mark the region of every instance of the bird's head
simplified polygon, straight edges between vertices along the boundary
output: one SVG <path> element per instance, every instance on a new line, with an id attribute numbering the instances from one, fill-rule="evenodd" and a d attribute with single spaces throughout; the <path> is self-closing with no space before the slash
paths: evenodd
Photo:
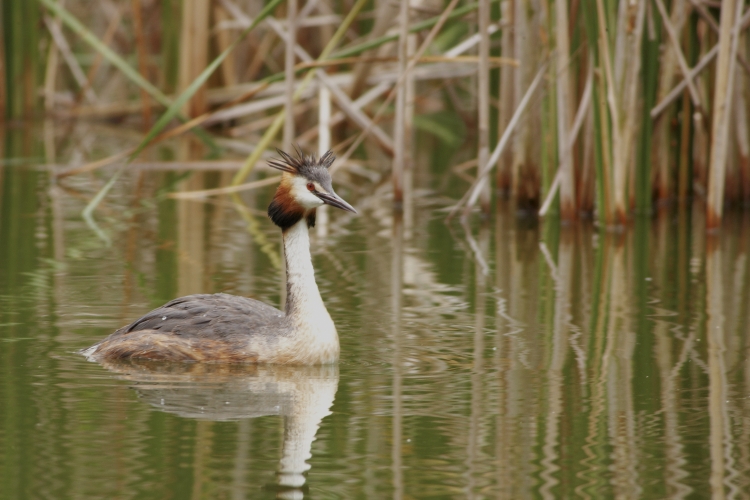
<path id="1" fill-rule="evenodd" d="M 336 194 L 333 188 L 329 168 L 335 159 L 334 154 L 330 151 L 326 152 L 320 159 L 316 159 L 314 155 L 306 156 L 297 150 L 297 157 L 293 157 L 285 152 L 276 150 L 282 158 L 271 160 L 268 165 L 282 171 L 282 180 L 268 209 L 268 215 L 276 225 L 284 230 L 292 226 L 304 217 L 311 228 L 315 222 L 315 209 L 326 204 L 357 214 L 355 209 Z"/>

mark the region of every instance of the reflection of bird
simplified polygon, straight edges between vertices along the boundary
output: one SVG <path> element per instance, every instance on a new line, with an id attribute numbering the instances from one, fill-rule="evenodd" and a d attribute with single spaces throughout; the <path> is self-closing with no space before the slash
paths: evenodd
<path id="1" fill-rule="evenodd" d="M 161 411 L 185 418 L 214 421 L 233 421 L 273 415 L 284 417 L 284 429 L 282 451 L 275 485 L 266 485 L 267 489 L 277 490 L 277 498 L 303 499 L 306 479 L 304 473 L 309 470 L 312 445 L 323 418 L 329 414 L 337 391 L 339 375 L 337 366 L 259 366 L 193 363 L 160 363 L 133 359 L 116 361 L 108 360 L 103 361 L 104 366 L 132 384 L 140 399 Z"/>
<path id="2" fill-rule="evenodd" d="M 282 180 L 268 209 L 269 217 L 282 231 L 286 269 L 287 293 L 286 314 L 257 300 L 225 294 L 191 295 L 173 300 L 117 331 L 98 343 L 81 352 L 91 360 L 123 359 L 134 358 L 158 360 L 246 363 L 315 364 L 336 362 L 340 353 L 337 331 L 316 286 L 309 247 L 309 228 L 315 224 L 315 208 L 327 204 L 356 214 L 355 209 L 334 193 L 328 169 L 335 158 L 330 150 L 319 159 L 301 154 L 296 158 L 279 151 L 283 159 L 270 161 L 271 166 L 282 171 Z"/>

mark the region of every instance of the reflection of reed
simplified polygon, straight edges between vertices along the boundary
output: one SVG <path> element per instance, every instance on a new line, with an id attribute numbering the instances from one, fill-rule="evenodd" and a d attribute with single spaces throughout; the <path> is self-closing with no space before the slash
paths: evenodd
<path id="1" fill-rule="evenodd" d="M 605 402 L 606 390 L 606 371 L 608 358 L 604 354 L 606 336 L 605 325 L 610 298 L 608 293 L 612 253 L 611 247 L 611 238 L 605 238 L 599 244 L 592 297 L 593 301 L 592 310 L 591 331 L 594 342 L 591 351 L 592 385 L 590 392 L 591 408 L 587 422 L 587 432 L 582 450 L 585 457 L 580 463 L 586 468 L 577 474 L 584 481 L 575 491 L 584 498 L 595 498 L 606 482 L 603 476 L 605 465 L 605 455 L 603 439 L 602 421 L 606 408 Z"/>
<path id="2" fill-rule="evenodd" d="M 475 267 L 475 321 L 472 362 L 470 411 L 467 442 L 466 476 L 467 480 L 466 488 L 467 498 L 481 498 L 478 492 L 484 490 L 485 485 L 481 483 L 477 484 L 479 477 L 478 473 L 482 463 L 486 461 L 481 452 L 486 438 L 483 431 L 482 420 L 484 409 L 483 381 L 484 377 L 484 337 L 486 325 L 486 305 L 487 301 L 486 292 L 488 275 L 478 261 Z M 485 223 L 480 226 L 477 248 L 481 259 L 486 260 L 488 255 L 489 247 L 489 226 Z"/>
<path id="3" fill-rule="evenodd" d="M 402 338 L 401 311 L 402 307 L 401 300 L 403 281 L 403 225 L 400 212 L 393 212 L 393 229 L 391 272 L 392 339 L 393 347 L 393 364 L 392 395 L 393 405 L 391 454 L 394 492 L 393 498 L 399 500 L 403 498 L 404 490 L 402 455 L 402 359 L 401 350 Z"/>
<path id="4" fill-rule="evenodd" d="M 560 470 L 558 463 L 559 455 L 560 421 L 563 416 L 563 368 L 567 358 L 571 303 L 570 299 L 573 271 L 573 249 L 571 239 L 573 235 L 568 231 L 564 231 L 559 245 L 557 266 L 550 261 L 551 272 L 554 282 L 555 297 L 554 304 L 554 315 L 550 355 L 547 364 L 547 396 L 545 425 L 541 464 L 544 468 L 540 475 L 543 481 L 540 492 L 543 498 L 556 498 L 553 488 L 560 483 L 555 474 Z"/>
<path id="5" fill-rule="evenodd" d="M 509 430 L 508 405 L 508 333 L 513 326 L 509 318 L 507 309 L 510 292 L 509 278 L 510 274 L 510 245 L 506 245 L 506 237 L 510 232 L 508 227 L 509 219 L 504 217 L 496 217 L 495 234 L 495 292 L 498 296 L 495 308 L 495 316 L 496 328 L 493 365 L 496 381 L 490 388 L 496 392 L 497 407 L 496 414 L 495 454 L 496 468 L 495 472 L 497 495 L 497 499 L 511 498 L 511 469 L 510 448 L 511 438 Z M 504 30 L 503 40 L 509 37 Z M 498 185 L 505 180 L 498 179 Z M 503 172 L 502 168 L 497 172 Z"/>
<path id="6" fill-rule="evenodd" d="M 722 251 L 716 240 L 710 239 L 707 246 L 706 269 L 706 303 L 709 380 L 709 393 L 708 408 L 710 419 L 710 428 L 709 443 L 711 463 L 710 481 L 712 498 L 721 499 L 726 498 L 726 487 L 732 487 L 729 476 L 734 475 L 732 453 L 732 440 L 727 405 L 728 389 L 725 360 L 725 318 L 723 312 L 724 299 L 722 277 Z"/>
<path id="7" fill-rule="evenodd" d="M 687 464 L 684 446 L 679 430 L 680 405 L 678 396 L 679 392 L 679 372 L 687 358 L 688 348 L 692 348 L 695 331 L 690 332 L 688 338 L 682 338 L 683 348 L 677 356 L 673 356 L 677 346 L 677 332 L 673 321 L 675 313 L 667 309 L 658 308 L 653 315 L 655 317 L 653 330 L 655 339 L 654 356 L 659 375 L 661 394 L 661 409 L 663 413 L 665 452 L 665 482 L 668 488 L 667 493 L 670 498 L 685 498 L 694 490 L 685 483 L 690 474 L 684 469 Z M 670 218 L 660 215 L 655 232 L 656 246 L 655 256 L 657 262 L 666 262 L 672 250 L 671 239 L 668 234 Z M 684 229 L 678 237 L 676 268 L 687 271 L 685 255 L 687 248 L 680 248 L 684 244 Z M 670 278 L 667 274 L 669 268 L 665 266 L 655 274 L 659 274 L 659 282 L 665 282 Z M 679 287 L 678 294 L 685 293 Z M 688 273 L 679 273 L 678 276 L 683 276 Z"/>
<path id="8" fill-rule="evenodd" d="M 612 303 L 607 329 L 607 345 L 603 372 L 607 379 L 607 389 L 609 429 L 612 449 L 612 458 L 613 484 L 615 495 L 621 498 L 636 498 L 640 496 L 641 488 L 636 470 L 638 448 L 636 444 L 636 434 L 633 401 L 633 353 L 635 346 L 635 334 L 630 320 L 632 316 L 625 298 L 629 296 L 627 284 L 628 275 L 624 242 L 620 242 L 614 249 L 612 277 L 610 284 L 610 296 Z"/>

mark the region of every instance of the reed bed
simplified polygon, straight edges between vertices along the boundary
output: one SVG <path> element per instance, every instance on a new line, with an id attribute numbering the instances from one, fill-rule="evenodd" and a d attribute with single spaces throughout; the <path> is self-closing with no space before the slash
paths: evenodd
<path id="1" fill-rule="evenodd" d="M 415 140 L 423 133 L 438 137 L 462 166 L 443 174 L 470 181 L 451 213 L 491 212 L 491 198 L 511 197 L 518 208 L 569 222 L 594 215 L 601 227 L 618 228 L 668 202 L 698 203 L 705 209 L 707 229 L 719 228 L 725 207 L 750 207 L 750 128 L 748 124 L 748 98 L 750 9 L 744 0 L 493 0 L 407 3 L 256 0 L 110 0 L 93 4 L 79 0 L 3 1 L 0 44 L 0 105 L 7 120 L 46 115 L 58 118 L 116 121 L 146 133 L 138 146 L 108 158 L 93 158 L 60 172 L 65 176 L 93 170 L 112 163 L 122 165 L 86 209 L 89 215 L 127 166 L 156 141 L 192 132 L 204 145 L 183 159 L 211 159 L 223 154 L 222 138 L 241 140 L 253 146 L 231 184 L 240 186 L 260 159 L 279 147 L 317 151 L 320 135 L 349 166 L 366 164 L 392 183 L 394 208 L 408 210 L 412 191 L 419 189 Z M 458 129 L 472 132 L 463 138 Z"/>

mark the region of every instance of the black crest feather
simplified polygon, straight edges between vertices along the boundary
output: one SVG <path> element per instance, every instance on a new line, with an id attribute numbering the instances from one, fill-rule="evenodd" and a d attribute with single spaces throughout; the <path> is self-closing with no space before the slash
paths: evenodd
<path id="1" fill-rule="evenodd" d="M 321 166 L 327 169 L 331 166 L 335 159 L 334 153 L 330 150 L 323 154 L 319 160 L 313 155 L 305 156 L 297 145 L 295 149 L 296 156 L 293 156 L 281 150 L 277 149 L 277 153 L 281 156 L 281 159 L 273 159 L 268 162 L 269 166 L 276 169 L 293 174 L 304 174 L 306 170 L 317 166 Z"/>

